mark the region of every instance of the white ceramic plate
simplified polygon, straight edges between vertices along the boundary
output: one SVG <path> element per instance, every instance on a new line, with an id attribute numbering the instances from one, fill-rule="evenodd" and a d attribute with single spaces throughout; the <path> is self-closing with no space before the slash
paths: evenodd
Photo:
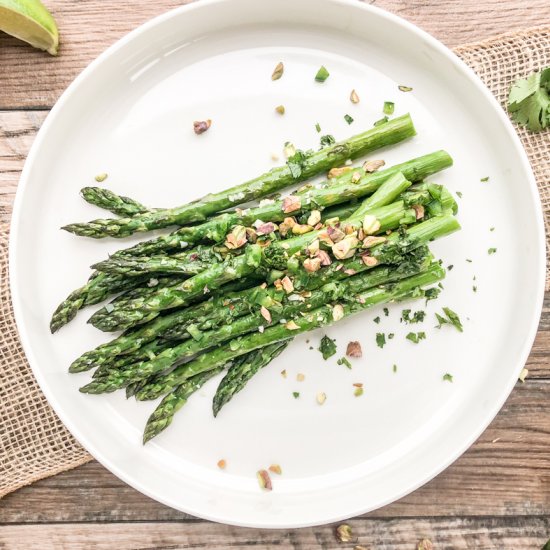
<path id="1" fill-rule="evenodd" d="M 168 505 L 205 518 L 246 526 L 293 527 L 324 523 L 366 512 L 399 498 L 429 480 L 459 456 L 491 421 L 509 394 L 526 359 L 534 337 L 543 294 L 543 223 L 535 183 L 523 150 L 504 113 L 471 72 L 437 41 L 401 19 L 361 3 L 341 0 L 209 0 L 178 9 L 148 23 L 113 46 L 77 78 L 51 112 L 34 143 L 19 186 L 12 225 L 11 278 L 16 317 L 27 356 L 46 397 L 72 433 L 104 465 L 135 488 Z M 459 216 L 464 230 L 432 246 L 446 264 L 455 264 L 439 300 L 428 307 L 428 321 L 417 328 L 398 323 L 402 306 L 393 306 L 388 318 L 378 309 L 337 325 L 328 331 L 339 343 L 339 355 L 326 363 L 301 337 L 213 420 L 210 410 L 215 380 L 191 400 L 167 431 L 144 448 L 141 444 L 142 427 L 156 403 L 137 403 L 120 395 L 86 396 L 77 391 L 90 375 L 67 375 L 67 367 L 76 356 L 108 338 L 86 323 L 90 308 L 54 337 L 48 331 L 48 320 L 57 303 L 88 277 L 88 266 L 126 243 L 80 239 L 58 229 L 63 224 L 100 217 L 102 212 L 84 203 L 77 191 L 101 171 L 110 174 L 105 186 L 154 206 L 179 204 L 254 176 L 274 165 L 270 157 L 289 139 L 304 149 L 318 145 L 315 123 L 339 139 L 361 131 L 380 118 L 384 100 L 396 101 L 396 114 L 411 112 L 419 133 L 413 140 L 375 155 L 391 164 L 444 147 L 455 157 L 455 167 L 433 179 L 463 193 Z M 447 305 L 459 312 L 466 326 L 463 335 L 449 327 L 434 331 L 434 311 Z M 260 492 L 254 472 L 275 462 L 284 469 L 270 493 Z M 335 362 L 351 339 L 361 340 L 365 356 L 348 370 Z M 193 120 L 212 118 L 212 128 L 199 138 L 192 133 Z M 404 339 L 408 330 L 426 330 L 428 339 L 417 346 Z M 375 332 L 396 333 L 383 350 L 375 346 Z M 322 85 L 312 79 L 321 64 L 330 70 L 330 78 Z M 285 77 L 272 83 L 271 72 L 278 61 L 285 61 Z M 329 396 L 323 407 L 317 406 L 314 395 L 321 390 Z M 353 397 L 353 382 L 364 383 L 363 397 Z M 348 101 L 353 87 L 362 99 L 357 106 Z M 399 83 L 415 88 L 410 94 L 398 91 Z M 283 118 L 273 111 L 280 103 L 287 108 Z M 215 464 L 223 457 L 229 464 L 223 472 Z M 322 332 L 308 335 L 315 348 Z M 441 380 L 445 372 L 454 375 L 454 384 Z M 347 112 L 356 120 L 350 127 L 343 118 Z M 298 371 L 306 375 L 304 383 L 295 381 Z"/>

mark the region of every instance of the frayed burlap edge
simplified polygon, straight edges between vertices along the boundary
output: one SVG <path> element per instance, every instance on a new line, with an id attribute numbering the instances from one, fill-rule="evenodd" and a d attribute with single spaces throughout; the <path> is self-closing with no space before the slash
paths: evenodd
<path id="1" fill-rule="evenodd" d="M 0 225 L 0 326 L 1 336 L 0 359 L 1 376 L 0 381 L 0 498 L 6 494 L 38 480 L 78 466 L 90 461 L 92 457 L 77 443 L 52 410 L 40 390 L 24 355 L 15 324 L 10 296 L 8 272 L 8 225 Z M 508 89 L 514 80 L 531 72 L 550 65 L 550 26 L 501 35 L 485 41 L 458 47 L 455 51 L 482 79 L 505 109 Z M 550 135 L 548 131 L 538 134 L 532 134 L 522 128 L 516 128 L 530 159 L 538 184 L 544 211 L 547 234 L 550 234 Z M 550 278 L 547 270 L 547 291 Z"/>

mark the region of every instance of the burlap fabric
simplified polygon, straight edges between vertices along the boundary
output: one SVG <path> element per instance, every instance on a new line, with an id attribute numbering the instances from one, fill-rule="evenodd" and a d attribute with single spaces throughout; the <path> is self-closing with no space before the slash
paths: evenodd
<path id="1" fill-rule="evenodd" d="M 14 490 L 37 480 L 80 465 L 92 459 L 88 453 L 75 441 L 50 408 L 40 390 L 27 363 L 19 341 L 12 311 L 8 282 L 8 226 L 0 226 L 0 370 L 0 497 Z M 482 79 L 501 103 L 505 104 L 509 87 L 516 78 L 550 65 L 550 26 L 500 36 L 484 42 L 459 47 L 455 51 Z M 545 219 L 548 235 L 550 226 L 550 131 L 532 134 L 523 129 L 517 129 L 531 161 L 538 182 L 545 214 Z M 550 280 L 547 271 L 547 288 Z"/>

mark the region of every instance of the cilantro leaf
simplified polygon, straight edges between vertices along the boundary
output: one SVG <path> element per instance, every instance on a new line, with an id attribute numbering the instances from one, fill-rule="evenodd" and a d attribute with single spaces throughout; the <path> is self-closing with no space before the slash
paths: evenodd
<path id="1" fill-rule="evenodd" d="M 307 156 L 304 152 L 300 150 L 296 150 L 294 154 L 288 158 L 287 163 L 286 163 L 290 171 L 293 178 L 298 179 L 302 174 L 302 172 L 306 165 Z"/>
<path id="2" fill-rule="evenodd" d="M 383 348 L 386 343 L 385 333 L 377 333 L 376 336 L 376 343 L 378 347 Z"/>
<path id="3" fill-rule="evenodd" d="M 443 381 L 448 381 L 452 383 L 453 381 L 453 376 L 451 374 L 447 373 L 443 375 Z"/>
<path id="4" fill-rule="evenodd" d="M 508 100 L 508 108 L 513 118 L 518 124 L 527 126 L 528 129 L 534 132 L 538 132 L 550 125 L 550 66 L 539 72 L 532 73 L 525 79 L 519 79 L 511 87 Z"/>

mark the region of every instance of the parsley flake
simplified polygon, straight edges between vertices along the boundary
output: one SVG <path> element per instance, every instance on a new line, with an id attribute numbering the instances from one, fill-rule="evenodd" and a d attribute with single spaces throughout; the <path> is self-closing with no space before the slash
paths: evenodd
<path id="1" fill-rule="evenodd" d="M 354 119 L 350 115 L 347 114 L 343 116 L 345 120 L 350 126 L 353 123 Z"/>
<path id="2" fill-rule="evenodd" d="M 480 182 L 487 182 L 489 181 L 489 177 L 487 176 L 488 177 L 484 177 L 480 179 Z"/>
<path id="3" fill-rule="evenodd" d="M 306 164 L 307 156 L 304 152 L 300 150 L 296 150 L 294 154 L 288 158 L 287 163 L 286 163 L 290 171 L 293 178 L 297 180 L 301 176 Z"/>
<path id="4" fill-rule="evenodd" d="M 496 253 L 497 252 L 497 248 L 492 247 L 488 249 L 488 254 L 491 255 Z"/>
<path id="5" fill-rule="evenodd" d="M 337 364 L 340 365 L 345 365 L 348 369 L 352 369 L 352 366 L 349 360 L 345 357 L 341 357 L 341 358 L 337 360 Z"/>
<path id="6" fill-rule="evenodd" d="M 336 141 L 333 135 L 328 134 L 326 135 L 321 136 L 320 141 L 321 148 L 333 145 Z"/>
<path id="7" fill-rule="evenodd" d="M 378 347 L 383 348 L 386 343 L 385 333 L 377 333 L 376 336 L 376 343 Z"/>
<path id="8" fill-rule="evenodd" d="M 447 373 L 443 375 L 443 381 L 447 381 L 452 383 L 453 381 L 453 376 L 451 374 Z"/>
<path id="9" fill-rule="evenodd" d="M 389 316 L 389 309 L 386 307 L 384 307 L 383 310 L 384 314 L 386 317 Z"/>
<path id="10" fill-rule="evenodd" d="M 426 339 L 426 335 L 425 332 L 421 332 L 413 333 L 415 332 L 410 332 L 406 335 L 406 339 L 407 339 L 416 344 L 418 344 L 421 340 Z"/>
<path id="11" fill-rule="evenodd" d="M 321 132 L 321 128 L 318 122 L 317 124 L 316 122 L 315 127 L 316 131 L 319 133 Z"/>
<path id="12" fill-rule="evenodd" d="M 378 316 L 374 318 L 373 321 L 377 324 L 381 323 L 380 322 L 380 317 Z"/>
<path id="13" fill-rule="evenodd" d="M 319 348 L 318 348 L 322 355 L 325 360 L 326 360 L 332 356 L 336 353 L 336 345 L 332 339 L 325 335 L 321 340 Z"/>
<path id="14" fill-rule="evenodd" d="M 298 399 L 300 395 L 300 393 L 298 392 L 292 392 L 293 397 L 296 399 Z"/>

